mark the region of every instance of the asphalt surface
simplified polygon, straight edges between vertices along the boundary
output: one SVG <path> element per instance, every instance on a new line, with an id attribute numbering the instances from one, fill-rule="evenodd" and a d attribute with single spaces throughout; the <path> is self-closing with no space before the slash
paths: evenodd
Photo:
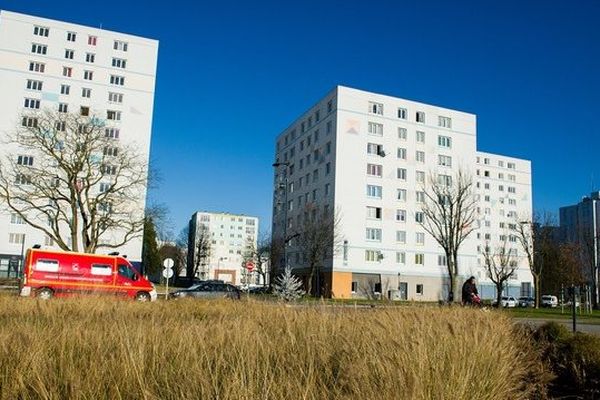
<path id="1" fill-rule="evenodd" d="M 572 330 L 572 320 L 568 319 L 554 319 L 532 318 L 514 318 L 515 322 L 522 323 L 528 325 L 532 327 L 538 327 L 548 322 L 556 322 L 566 327 L 570 330 Z M 600 335 L 600 325 L 589 324 L 581 323 L 577 322 L 576 327 L 578 332 L 582 332 L 591 334 Z"/>

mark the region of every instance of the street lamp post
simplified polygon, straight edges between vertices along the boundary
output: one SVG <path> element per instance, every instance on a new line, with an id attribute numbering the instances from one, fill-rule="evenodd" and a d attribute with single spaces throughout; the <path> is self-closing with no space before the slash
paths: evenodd
<path id="1" fill-rule="evenodd" d="M 594 298 L 596 307 L 600 307 L 599 284 L 599 276 L 598 253 L 598 234 L 597 223 L 596 200 L 592 198 L 592 205 L 593 239 L 593 246 L 594 256 L 593 258 L 594 266 L 592 279 L 594 284 Z"/>
<path id="2" fill-rule="evenodd" d="M 284 268 L 287 268 L 288 263 L 287 258 L 287 225 L 288 193 L 288 168 L 290 164 L 289 162 L 276 162 L 271 165 L 276 168 L 285 167 L 284 172 L 284 178 L 283 183 L 284 187 L 283 216 L 283 239 L 284 249 Z M 277 183 L 278 190 L 281 184 Z"/>

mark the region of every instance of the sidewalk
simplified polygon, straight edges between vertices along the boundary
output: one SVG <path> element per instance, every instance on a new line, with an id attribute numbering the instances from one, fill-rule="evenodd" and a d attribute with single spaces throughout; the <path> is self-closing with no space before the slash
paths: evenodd
<path id="1" fill-rule="evenodd" d="M 531 318 L 514 318 L 514 321 L 536 328 L 548 322 L 555 322 L 562 325 L 566 327 L 570 330 L 572 330 L 572 320 L 568 319 L 553 319 Z M 578 332 L 600 335 L 600 325 L 580 323 L 578 320 L 576 327 Z"/>

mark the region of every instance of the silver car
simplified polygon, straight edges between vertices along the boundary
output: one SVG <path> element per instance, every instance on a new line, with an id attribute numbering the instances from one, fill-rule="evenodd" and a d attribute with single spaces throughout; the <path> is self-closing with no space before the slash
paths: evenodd
<path id="1" fill-rule="evenodd" d="M 240 299 L 240 291 L 234 286 L 230 284 L 217 281 L 205 281 L 182 290 L 171 293 L 169 297 L 173 299 L 184 298 L 202 298 L 206 299 L 213 298 L 219 298 Z"/>

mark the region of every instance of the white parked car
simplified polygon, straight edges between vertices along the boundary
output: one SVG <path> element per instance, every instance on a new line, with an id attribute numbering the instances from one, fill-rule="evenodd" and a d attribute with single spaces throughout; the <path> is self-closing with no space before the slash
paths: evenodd
<path id="1" fill-rule="evenodd" d="M 542 295 L 541 298 L 541 306 L 544 307 L 549 307 L 554 308 L 558 306 L 558 299 L 556 296 L 550 295 Z"/>
<path id="2" fill-rule="evenodd" d="M 513 296 L 502 296 L 501 301 L 501 306 L 505 308 L 516 308 L 519 303 L 517 299 Z M 493 307 L 494 306 L 498 303 L 495 299 L 492 303 Z"/>

